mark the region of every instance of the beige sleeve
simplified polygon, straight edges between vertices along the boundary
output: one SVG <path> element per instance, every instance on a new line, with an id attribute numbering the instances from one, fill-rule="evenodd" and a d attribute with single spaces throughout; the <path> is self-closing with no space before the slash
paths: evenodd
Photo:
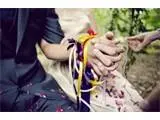
<path id="1" fill-rule="evenodd" d="M 59 17 L 59 21 L 63 31 L 64 31 L 65 37 L 70 37 L 80 35 L 78 34 L 87 32 L 88 28 L 92 27 L 91 26 L 91 20 L 90 18 L 92 9 L 88 9 L 76 8 L 67 8 L 69 9 L 65 8 L 64 9 L 62 8 L 56 8 L 56 13 L 57 13 Z"/>

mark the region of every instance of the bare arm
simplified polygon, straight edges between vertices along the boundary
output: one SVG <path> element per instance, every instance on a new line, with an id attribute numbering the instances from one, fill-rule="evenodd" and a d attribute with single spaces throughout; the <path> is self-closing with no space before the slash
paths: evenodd
<path id="1" fill-rule="evenodd" d="M 49 59 L 61 61 L 64 61 L 68 59 L 69 57 L 70 50 L 71 49 L 67 50 L 68 45 L 56 44 L 51 44 L 47 42 L 45 41 L 47 40 L 42 39 L 40 45 L 41 48 L 46 57 Z"/>

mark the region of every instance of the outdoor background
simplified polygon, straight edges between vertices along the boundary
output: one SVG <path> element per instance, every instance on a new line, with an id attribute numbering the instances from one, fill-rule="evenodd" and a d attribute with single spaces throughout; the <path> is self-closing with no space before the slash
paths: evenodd
<path id="1" fill-rule="evenodd" d="M 124 54 L 122 67 L 121 67 L 120 71 L 133 85 L 140 94 L 144 97 L 148 95 L 160 80 L 160 41 L 156 41 L 154 42 L 143 50 L 138 53 L 135 53 L 127 48 L 127 42 L 125 38 L 125 37 L 138 34 L 138 33 L 143 32 L 155 30 L 159 28 L 160 28 L 160 9 L 143 9 L 139 8 L 127 9 L 111 9 L 107 8 L 109 9 L 93 9 L 93 15 L 95 20 L 98 27 L 99 34 L 103 34 L 107 32 L 108 31 L 113 31 L 115 34 L 117 38 L 121 39 L 121 43 L 125 46 L 126 46 L 126 53 Z M 42 56 L 42 52 L 38 51 L 38 52 L 40 60 L 44 66 L 45 67 L 47 63 L 46 62 L 46 58 Z"/>

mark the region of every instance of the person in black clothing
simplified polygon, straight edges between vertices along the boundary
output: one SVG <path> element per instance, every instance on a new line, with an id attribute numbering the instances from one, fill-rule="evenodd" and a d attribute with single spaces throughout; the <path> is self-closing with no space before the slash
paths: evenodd
<path id="1" fill-rule="evenodd" d="M 60 26 L 58 22 L 58 17 L 53 9 L 0 9 L 0 111 L 60 111 L 76 111 L 74 105 L 67 97 L 60 88 L 54 79 L 44 71 L 44 70 L 37 58 L 36 48 L 35 47 L 36 43 L 39 43 L 39 45 L 46 57 L 50 59 L 63 61 L 68 59 L 70 51 L 71 50 L 67 50 L 68 45 L 59 45 L 60 41 L 62 40 L 64 36 Z M 91 43 L 88 52 L 89 59 L 88 60 L 91 64 L 92 62 L 97 63 L 94 67 L 94 70 L 99 72 L 102 67 L 112 69 L 116 69 L 115 63 L 121 58 L 115 56 L 120 53 L 122 50 L 113 45 L 108 48 L 112 48 L 112 52 L 110 51 L 111 49 L 107 49 L 108 44 L 103 44 L 99 42 L 99 49 L 98 47 L 95 52 L 93 49 L 93 45 Z M 102 41 L 107 40 L 107 38 L 103 38 Z M 116 57 L 113 61 L 110 60 Z M 95 55 L 97 57 L 92 57 Z"/>

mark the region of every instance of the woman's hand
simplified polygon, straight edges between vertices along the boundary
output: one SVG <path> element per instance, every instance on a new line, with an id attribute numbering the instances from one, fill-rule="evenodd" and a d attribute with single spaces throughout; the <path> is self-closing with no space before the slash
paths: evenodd
<path id="1" fill-rule="evenodd" d="M 115 40 L 114 41 L 114 36 L 112 32 L 109 32 L 104 35 L 104 36 L 96 38 L 92 40 L 91 41 L 90 48 L 88 52 L 88 60 L 89 62 L 92 66 L 97 75 L 107 75 L 108 73 L 108 71 L 113 71 L 117 68 L 119 64 L 118 64 L 122 57 L 122 55 L 123 49 L 120 48 L 115 45 L 117 44 Z"/>

